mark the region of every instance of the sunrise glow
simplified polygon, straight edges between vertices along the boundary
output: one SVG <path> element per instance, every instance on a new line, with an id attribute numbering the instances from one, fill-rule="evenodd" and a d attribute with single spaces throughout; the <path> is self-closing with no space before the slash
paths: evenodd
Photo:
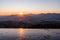
<path id="1" fill-rule="evenodd" d="M 23 12 L 18 13 L 21 15 L 23 15 Z"/>
<path id="2" fill-rule="evenodd" d="M 18 13 L 20 16 L 24 16 L 24 14 L 25 13 L 22 12 Z"/>

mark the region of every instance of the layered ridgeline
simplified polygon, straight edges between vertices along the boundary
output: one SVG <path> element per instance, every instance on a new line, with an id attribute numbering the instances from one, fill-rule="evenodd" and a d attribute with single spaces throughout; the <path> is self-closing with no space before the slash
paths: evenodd
<path id="1" fill-rule="evenodd" d="M 5 16 L 0 16 L 0 27 L 14 27 L 12 28 L 17 27 L 32 28 L 43 28 L 41 27 L 45 28 L 49 27 L 47 28 L 54 27 L 52 28 L 59 27 L 60 25 L 60 14 L 58 13 L 49 13 L 47 14 L 32 14 L 24 15 L 24 17 L 22 17 L 18 15 Z"/>

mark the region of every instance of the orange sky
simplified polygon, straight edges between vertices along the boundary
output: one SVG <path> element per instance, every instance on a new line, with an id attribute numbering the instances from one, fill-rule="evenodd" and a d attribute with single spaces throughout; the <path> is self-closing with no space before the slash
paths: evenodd
<path id="1" fill-rule="evenodd" d="M 13 11 L 8 11 L 4 10 L 6 11 L 0 11 L 0 16 L 5 15 L 15 15 L 21 13 L 19 12 L 23 12 L 23 14 L 27 14 L 31 13 L 34 14 L 45 13 L 60 13 L 60 10 L 41 10 L 39 11 L 35 10 L 23 11 L 17 11 L 19 10 Z"/>
<path id="2" fill-rule="evenodd" d="M 20 14 L 18 13 L 23 12 L 23 14 L 27 14 L 31 13 L 35 14 L 44 13 L 60 13 L 60 0 L 0 0 L 0 16 L 7 15 Z"/>

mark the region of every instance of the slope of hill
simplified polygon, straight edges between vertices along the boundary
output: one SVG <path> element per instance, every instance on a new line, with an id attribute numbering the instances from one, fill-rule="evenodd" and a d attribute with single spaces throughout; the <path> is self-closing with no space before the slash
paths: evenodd
<path id="1" fill-rule="evenodd" d="M 56 14 L 58 13 L 54 14 L 30 14 L 26 15 L 23 17 L 17 15 L 7 16 L 0 16 L 0 27 L 14 27 L 12 28 L 17 27 L 22 27 L 27 28 L 25 27 L 29 28 L 30 27 L 35 28 L 35 27 L 39 28 L 40 26 L 40 28 L 44 27 L 42 28 L 46 27 L 44 28 L 49 27 L 59 27 L 60 25 L 60 14 Z"/>

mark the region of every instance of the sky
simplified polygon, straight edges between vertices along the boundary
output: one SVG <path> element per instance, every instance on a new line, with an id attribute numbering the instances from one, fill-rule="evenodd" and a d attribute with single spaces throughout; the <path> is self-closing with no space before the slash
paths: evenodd
<path id="1" fill-rule="evenodd" d="M 12 13 L 19 12 L 23 12 L 36 13 L 49 13 L 47 12 L 56 13 L 60 13 L 60 0 L 0 0 L 0 15 L 12 14 Z M 1 14 L 1 13 L 2 13 L 3 14 Z"/>

